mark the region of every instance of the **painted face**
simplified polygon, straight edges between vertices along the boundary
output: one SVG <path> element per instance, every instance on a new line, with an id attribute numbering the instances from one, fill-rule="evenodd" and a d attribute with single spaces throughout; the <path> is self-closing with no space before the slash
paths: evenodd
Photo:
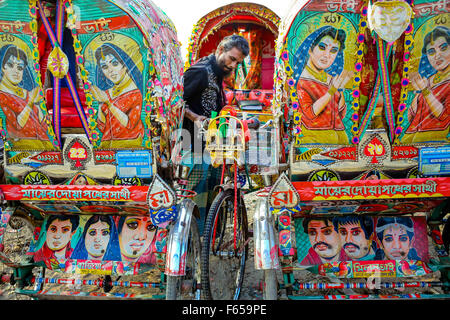
<path id="1" fill-rule="evenodd" d="M 339 41 L 335 40 L 329 36 L 324 36 L 320 41 L 313 49 L 309 51 L 310 56 L 310 60 L 317 70 L 323 70 L 329 68 L 334 62 L 337 55 L 339 51 L 340 46 Z"/>
<path id="2" fill-rule="evenodd" d="M 437 37 L 433 42 L 428 44 L 426 48 L 426 53 L 429 61 L 433 68 L 439 71 L 445 70 L 449 64 L 450 60 L 450 54 L 449 45 L 444 37 Z"/>
<path id="3" fill-rule="evenodd" d="M 382 242 L 382 246 L 385 253 L 388 259 L 395 260 L 403 260 L 407 258 L 410 248 L 412 244 L 409 238 L 405 229 L 401 226 L 393 226 L 386 229 L 383 234 Z"/>
<path id="4" fill-rule="evenodd" d="M 55 251 L 59 251 L 65 248 L 69 242 L 71 238 L 72 234 L 72 224 L 70 220 L 61 221 L 57 219 L 52 222 L 48 228 L 46 236 L 46 241 L 47 245 L 51 250 Z"/>
<path id="5" fill-rule="evenodd" d="M 109 242 L 110 238 L 110 233 L 111 233 L 109 225 L 105 222 L 99 221 L 91 225 L 90 225 L 86 233 L 85 239 L 85 243 L 86 249 L 89 254 L 91 258 L 101 258 L 105 254 L 107 246 Z"/>
<path id="6" fill-rule="evenodd" d="M 217 59 L 217 62 L 220 68 L 224 71 L 225 75 L 229 74 L 236 69 L 239 64 L 243 61 L 245 57 L 241 51 L 235 47 L 234 46 L 231 50 L 224 52 L 222 49 Z"/>
<path id="7" fill-rule="evenodd" d="M 339 235 L 334 229 L 333 225 L 330 221 L 327 226 L 324 221 L 318 220 L 313 220 L 309 222 L 307 231 L 311 245 L 316 252 L 319 256 L 325 258 L 330 259 L 336 256 L 339 252 L 341 248 L 340 243 Z"/>
<path id="8" fill-rule="evenodd" d="M 132 260 L 137 260 L 147 249 L 151 243 L 154 237 L 156 231 L 156 227 L 152 224 L 149 218 L 145 217 L 127 217 L 124 222 L 119 238 L 121 252 L 125 259 Z"/>
<path id="9" fill-rule="evenodd" d="M 359 223 L 347 223 L 349 224 L 339 225 L 338 230 L 345 253 L 352 259 L 359 259 L 365 256 L 369 252 L 371 239 L 366 239 L 364 231 L 361 227 Z"/>
<path id="10" fill-rule="evenodd" d="M 113 82 L 114 84 L 118 84 L 123 78 L 126 72 L 126 69 L 124 65 L 120 63 L 120 61 L 115 57 L 111 54 L 107 54 L 105 58 L 100 60 L 100 66 L 106 78 Z"/>
<path id="11" fill-rule="evenodd" d="M 16 56 L 10 56 L 8 60 L 2 69 L 3 74 L 6 79 L 10 82 L 15 85 L 19 84 L 22 81 L 23 77 L 23 72 L 25 68 L 25 64 L 22 60 L 18 60 Z"/>

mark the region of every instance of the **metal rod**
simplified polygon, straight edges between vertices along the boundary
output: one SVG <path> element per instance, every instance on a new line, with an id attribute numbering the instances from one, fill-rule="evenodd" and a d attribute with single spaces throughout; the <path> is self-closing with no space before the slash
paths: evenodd
<path id="1" fill-rule="evenodd" d="M 84 280 L 72 278 L 40 278 L 38 277 L 34 279 L 35 283 L 44 284 L 58 284 L 81 285 L 94 285 L 99 287 L 103 287 L 106 281 L 101 279 L 93 280 Z M 109 284 L 116 287 L 127 287 L 132 288 L 130 287 L 149 288 L 156 288 L 161 287 L 161 283 L 157 282 L 154 283 L 150 282 L 125 281 L 111 281 Z"/>
<path id="2" fill-rule="evenodd" d="M 287 295 L 288 299 L 295 300 L 346 300 L 365 299 L 369 300 L 390 299 L 446 299 L 450 298 L 450 294 L 396 294 L 392 295 L 331 295 L 305 296 L 301 296 Z"/>
<path id="3" fill-rule="evenodd" d="M 370 288 L 366 282 L 352 283 L 315 283 L 308 282 L 304 283 L 298 283 L 294 284 L 294 288 L 298 290 L 310 290 L 333 289 L 365 289 Z M 385 282 L 374 285 L 376 289 L 383 288 L 417 288 L 445 286 L 449 286 L 449 283 L 435 282 L 425 282 Z"/>

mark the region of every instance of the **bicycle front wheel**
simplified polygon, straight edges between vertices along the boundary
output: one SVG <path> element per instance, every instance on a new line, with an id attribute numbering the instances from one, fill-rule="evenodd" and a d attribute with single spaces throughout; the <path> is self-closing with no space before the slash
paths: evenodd
<path id="1" fill-rule="evenodd" d="M 237 300 L 239 297 L 244 277 L 246 260 L 248 251 L 248 233 L 247 216 L 243 198 L 238 192 L 235 215 L 235 195 L 234 190 L 228 189 L 219 193 L 214 200 L 208 213 L 205 224 L 202 248 L 202 293 L 204 299 L 213 300 Z"/>

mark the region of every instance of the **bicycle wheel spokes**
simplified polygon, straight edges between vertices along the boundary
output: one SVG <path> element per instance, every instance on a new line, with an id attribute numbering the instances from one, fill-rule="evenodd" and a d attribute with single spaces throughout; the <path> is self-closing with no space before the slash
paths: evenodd
<path id="1" fill-rule="evenodd" d="M 202 253 L 202 288 L 207 281 L 204 298 L 211 299 L 238 299 L 243 279 L 247 249 L 246 242 L 247 227 L 245 221 L 245 210 L 238 206 L 236 221 L 234 218 L 234 193 L 232 189 L 219 193 L 212 205 L 207 220 L 205 227 L 205 238 L 204 249 Z"/>

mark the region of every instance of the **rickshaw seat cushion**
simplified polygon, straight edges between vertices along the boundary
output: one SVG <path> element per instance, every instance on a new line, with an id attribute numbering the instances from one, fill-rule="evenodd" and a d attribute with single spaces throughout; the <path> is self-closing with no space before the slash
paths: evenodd
<path id="1" fill-rule="evenodd" d="M 60 93 L 61 117 L 61 127 L 82 128 L 82 124 L 75 106 L 71 95 L 68 88 L 62 87 Z M 53 88 L 46 89 L 46 98 L 47 106 L 50 115 L 53 115 Z M 85 102 L 85 96 L 84 91 L 77 89 L 79 97 L 84 108 L 86 107 Z"/>
<path id="2" fill-rule="evenodd" d="M 264 106 L 269 107 L 271 103 L 273 96 L 273 90 L 254 89 L 250 90 L 235 90 L 225 89 L 225 93 L 227 105 L 237 105 L 239 101 L 250 100 L 256 100 L 261 102 Z"/>

